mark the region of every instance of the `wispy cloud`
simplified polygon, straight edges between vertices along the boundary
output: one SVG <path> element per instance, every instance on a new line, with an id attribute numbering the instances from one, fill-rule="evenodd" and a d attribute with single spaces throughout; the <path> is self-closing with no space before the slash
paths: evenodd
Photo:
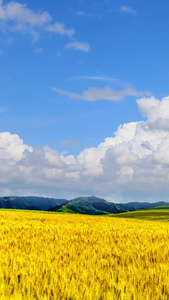
<path id="1" fill-rule="evenodd" d="M 83 11 L 78 11 L 76 14 L 79 16 L 81 16 L 93 18 L 101 18 L 101 16 L 100 15 L 90 14 Z"/>
<path id="2" fill-rule="evenodd" d="M 64 36 L 64 35 L 70 37 L 75 34 L 75 30 L 73 29 L 68 29 L 66 28 L 64 23 L 55 22 L 54 24 L 51 16 L 48 12 L 44 11 L 36 11 L 32 9 L 28 8 L 27 4 L 20 4 L 22 3 L 12 1 L 4 5 L 2 1 L 0 3 L 0 15 L 1 27 L 4 27 L 6 31 L 7 30 L 14 32 L 15 31 L 26 32 L 32 34 L 35 40 L 39 38 L 39 30 L 48 31 Z"/>
<path id="3" fill-rule="evenodd" d="M 0 113 L 4 113 L 7 112 L 8 108 L 4 106 L 0 106 Z"/>
<path id="4" fill-rule="evenodd" d="M 73 79 L 78 80 L 87 80 L 102 81 L 115 81 L 118 79 L 110 77 L 98 76 L 76 76 L 78 77 L 73 77 Z"/>
<path id="5" fill-rule="evenodd" d="M 112 83 L 115 90 L 123 89 L 131 87 L 131 88 L 133 87 L 131 83 L 124 80 L 119 79 L 114 77 L 107 76 L 101 75 L 103 76 L 95 76 L 81 75 L 77 75 L 79 76 L 74 76 L 69 79 L 72 80 L 79 80 L 83 81 L 81 80 L 88 81 L 99 81 L 108 82 Z M 149 95 L 150 97 L 150 94 Z"/>
<path id="6" fill-rule="evenodd" d="M 123 99 L 124 97 L 129 96 L 137 97 L 145 95 L 147 93 L 138 91 L 135 89 L 131 88 L 127 88 L 123 90 L 119 90 L 119 91 L 107 87 L 102 89 L 100 88 L 90 88 L 87 90 L 82 92 L 82 94 L 73 93 L 65 90 L 56 88 L 52 88 L 53 90 L 61 95 L 65 95 L 69 97 L 69 98 L 83 100 L 92 101 L 103 100 L 118 101 Z"/>
<path id="7" fill-rule="evenodd" d="M 75 34 L 75 30 L 73 29 L 68 29 L 66 28 L 64 23 L 62 23 L 56 22 L 55 24 L 51 25 L 50 25 L 47 27 L 46 28 L 47 31 L 49 31 L 60 34 L 61 36 L 68 35 L 66 36 L 71 37 Z"/>
<path id="8" fill-rule="evenodd" d="M 10 77 L 5 75 L 0 75 L 0 78 L 7 81 L 10 81 Z"/>
<path id="9" fill-rule="evenodd" d="M 85 15 L 87 14 L 83 11 L 79 11 L 78 10 L 77 15 Z"/>
<path id="10" fill-rule="evenodd" d="M 17 2 L 12 1 L 4 5 L 1 2 L 0 9 L 0 20 L 4 22 L 2 23 L 7 26 L 7 28 L 13 31 L 30 31 L 32 34 L 32 30 L 39 27 L 43 26 L 51 22 L 52 18 L 49 13 L 45 11 L 43 12 L 36 12 L 28 8 L 26 4 L 21 4 Z"/>
<path id="11" fill-rule="evenodd" d="M 79 146 L 79 143 L 77 141 L 73 140 L 62 140 L 64 141 L 60 141 L 59 144 L 59 145 L 64 147 L 71 146 Z"/>
<path id="12" fill-rule="evenodd" d="M 77 50 L 81 50 L 85 52 L 89 52 L 90 51 L 90 47 L 89 43 L 83 43 L 76 41 L 77 42 L 72 42 L 67 44 L 66 47 L 67 48 L 73 48 Z"/>
<path id="13" fill-rule="evenodd" d="M 132 7 L 125 6 L 121 6 L 119 10 L 119 12 L 124 13 L 137 14 L 137 11 L 131 8 Z"/>
<path id="14" fill-rule="evenodd" d="M 136 15 L 137 13 L 138 12 L 134 9 L 128 6 L 123 6 L 125 5 L 121 6 L 119 7 L 121 8 L 113 9 L 109 9 L 108 12 L 113 12 L 126 13 Z"/>
<path id="15" fill-rule="evenodd" d="M 43 52 L 43 48 L 38 48 L 34 50 L 37 52 L 38 53 Z"/>
<path id="16" fill-rule="evenodd" d="M 67 28 L 65 24 L 60 22 L 54 22 L 50 14 L 46 11 L 36 11 L 32 9 L 28 8 L 27 4 L 22 4 L 18 2 L 12 1 L 5 4 L 0 0 L 0 15 L 1 29 L 4 33 L 7 32 L 15 32 L 28 33 L 33 36 L 34 41 L 38 40 L 41 32 L 49 32 L 63 36 L 68 37 L 70 40 L 75 34 L 75 30 L 72 28 Z M 90 52 L 90 47 L 89 43 L 84 43 L 77 41 L 66 44 L 66 48 L 72 48 L 76 50 L 80 50 L 86 52 Z M 0 56 L 2 53 L 0 51 Z"/>

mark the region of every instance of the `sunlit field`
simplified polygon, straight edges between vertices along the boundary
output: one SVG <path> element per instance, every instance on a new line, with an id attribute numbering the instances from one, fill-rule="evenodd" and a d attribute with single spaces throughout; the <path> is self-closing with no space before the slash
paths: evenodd
<path id="1" fill-rule="evenodd" d="M 129 212 L 125 213 L 121 213 L 117 215 L 113 214 L 111 215 L 112 217 L 125 218 L 138 219 L 145 220 L 149 220 L 154 221 L 152 220 L 158 221 L 169 222 L 169 206 L 166 206 L 162 207 L 157 207 L 149 209 L 137 211 Z"/>
<path id="2" fill-rule="evenodd" d="M 165 222 L 147 221 L 81 215 L 61 214 L 49 214 L 33 212 L 11 211 L 0 211 L 0 299 L 68 299 L 86 300 L 119 299 L 152 299 L 169 299 L 169 223 Z"/>

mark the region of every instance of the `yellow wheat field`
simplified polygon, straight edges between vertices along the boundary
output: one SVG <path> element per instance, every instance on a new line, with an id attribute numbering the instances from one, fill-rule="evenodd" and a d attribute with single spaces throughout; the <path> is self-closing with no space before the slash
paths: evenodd
<path id="1" fill-rule="evenodd" d="M 169 224 L 161 222 L 141 221 L 103 217 L 94 217 L 80 215 L 52 214 L 11 211 L 0 211 L 0 299 L 30 299 L 56 299 L 99 300 L 108 299 L 112 300 L 133 299 L 143 300 L 150 299 L 169 299 Z"/>

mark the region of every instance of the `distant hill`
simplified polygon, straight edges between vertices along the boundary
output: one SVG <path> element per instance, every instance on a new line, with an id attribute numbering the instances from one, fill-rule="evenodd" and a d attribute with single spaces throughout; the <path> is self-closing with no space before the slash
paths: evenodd
<path id="1" fill-rule="evenodd" d="M 169 203 L 164 202 L 150 203 L 146 202 L 142 203 L 136 202 L 132 202 L 125 204 L 119 204 L 108 202 L 106 200 L 93 196 L 89 197 L 79 197 L 64 203 L 58 206 L 49 209 L 49 211 L 62 212 L 73 213 L 77 213 L 93 215 L 113 214 L 117 214 L 121 213 L 130 212 L 143 209 L 151 208 L 159 206 L 161 206 L 169 204 Z"/>
<path id="2" fill-rule="evenodd" d="M 0 208 L 13 209 L 37 210 L 46 211 L 60 212 L 71 213 L 76 213 L 93 215 L 116 214 L 148 209 L 161 206 L 162 207 L 169 205 L 169 202 L 158 202 L 154 203 L 142 202 L 118 203 L 109 202 L 104 199 L 93 196 L 87 197 L 80 197 L 73 199 L 69 201 L 65 199 L 58 199 L 41 197 L 27 196 L 29 197 L 15 196 L 9 196 L 7 197 L 0 197 Z"/>
<path id="3" fill-rule="evenodd" d="M 151 208 L 156 207 L 167 205 L 169 205 L 169 202 L 165 202 L 162 201 L 154 203 L 144 202 L 130 202 L 126 204 L 120 204 L 122 207 L 128 211 L 131 211 L 142 210 Z"/>
<path id="4" fill-rule="evenodd" d="M 17 209 L 36 210 L 40 210 L 45 211 L 53 207 L 55 207 L 61 204 L 66 202 L 66 200 L 64 199 L 58 199 L 41 197 L 27 196 L 29 197 L 10 196 L 8 197 L 0 197 L 0 208 Z"/>

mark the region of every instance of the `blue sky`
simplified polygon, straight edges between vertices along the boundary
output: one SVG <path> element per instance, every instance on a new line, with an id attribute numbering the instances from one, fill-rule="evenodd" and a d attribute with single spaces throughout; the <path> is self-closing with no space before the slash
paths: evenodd
<path id="1" fill-rule="evenodd" d="M 97 195 L 113 201 L 153 201 L 157 198 L 166 199 L 169 191 L 168 184 L 169 172 L 168 168 L 169 118 L 169 87 L 168 83 L 169 63 L 169 42 L 168 35 L 169 21 L 168 17 L 169 7 L 168 1 L 113 1 L 109 0 L 89 1 L 69 1 L 63 0 L 56 3 L 52 1 L 0 1 L 0 124 L 1 128 L 0 139 L 0 186 L 2 195 L 11 194 L 25 195 L 31 194 L 70 198 L 81 195 Z"/>

